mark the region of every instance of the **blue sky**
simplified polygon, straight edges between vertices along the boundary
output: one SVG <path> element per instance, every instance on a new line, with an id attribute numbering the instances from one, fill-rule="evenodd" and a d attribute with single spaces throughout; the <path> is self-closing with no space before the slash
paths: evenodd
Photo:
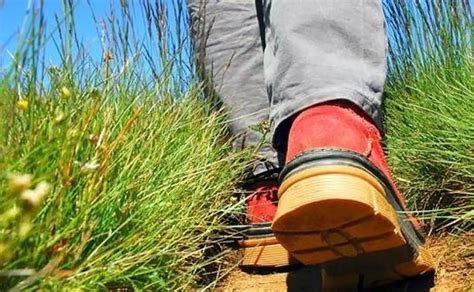
<path id="1" fill-rule="evenodd" d="M 105 18 L 113 9 L 119 7 L 120 0 L 73 0 L 76 4 L 75 10 L 77 34 L 87 51 L 86 53 L 95 58 L 100 58 L 102 53 L 101 42 L 99 38 L 101 27 L 97 27 L 97 23 L 93 20 L 91 8 L 99 22 Z M 34 3 L 38 4 L 41 0 L 0 0 L 0 71 L 11 63 L 11 59 L 9 52 L 14 51 L 16 44 L 16 40 L 25 15 L 29 12 L 28 8 Z M 45 5 L 44 9 L 47 32 L 56 27 L 55 19 L 55 15 L 62 19 L 62 0 L 44 0 Z M 144 18 L 139 4 L 141 0 L 127 0 L 132 8 L 133 17 L 139 20 L 135 29 L 139 36 L 145 34 L 145 27 L 144 22 L 139 21 Z M 51 64 L 57 64 L 59 61 L 59 57 L 53 41 L 49 41 L 46 46 L 46 65 Z M 168 4 L 175 3 L 179 0 L 160 0 Z M 184 5 L 184 1 L 180 0 L 180 5 Z M 89 6 L 88 2 L 92 3 L 93 7 Z M 143 0 L 145 1 L 155 2 L 150 0 Z M 174 21 L 170 21 L 171 25 Z M 388 33 L 390 35 L 390 29 Z"/>
<path id="2" fill-rule="evenodd" d="M 92 57 L 101 57 L 101 47 L 100 32 L 102 29 L 101 25 L 96 23 L 93 18 L 93 13 L 99 23 L 107 17 L 114 9 L 118 12 L 120 5 L 120 0 L 74 0 L 75 6 L 76 29 L 81 43 L 83 43 Z M 7 66 L 12 61 L 9 52 L 15 51 L 16 41 L 24 20 L 25 16 L 31 14 L 31 6 L 40 4 L 40 0 L 0 0 L 0 68 Z M 44 10 L 47 34 L 57 27 L 56 20 L 57 15 L 60 20 L 63 16 L 62 0 L 44 0 Z M 133 17 L 139 20 L 144 19 L 139 0 L 128 0 Z M 46 48 L 48 59 L 52 63 L 56 63 L 60 60 L 53 42 L 49 41 Z M 145 34 L 145 22 L 135 22 L 135 32 L 139 35 Z M 165 0 L 164 3 L 171 6 L 177 0 Z M 170 26 L 174 23 L 173 14 L 170 12 Z M 179 1 L 180 5 L 184 5 L 184 1 Z"/>
<path id="3" fill-rule="evenodd" d="M 21 27 L 24 16 L 28 13 L 28 9 L 31 3 L 40 1 L 20 0 L 3 0 L 3 4 L 0 8 L 0 68 L 7 65 L 12 61 L 7 51 L 13 51 L 15 47 L 17 38 Z M 76 13 L 79 25 L 78 32 L 85 43 L 91 52 L 99 52 L 100 45 L 100 41 L 97 35 L 97 31 L 92 16 L 90 8 L 86 0 L 79 0 L 76 9 Z M 56 26 L 55 21 L 55 14 L 61 17 L 62 13 L 62 7 L 61 0 L 45 0 L 45 14 L 47 30 L 51 30 Z M 98 18 L 103 18 L 110 9 L 110 0 L 91 0 L 94 6 L 94 12 Z M 56 63 L 58 57 L 52 43 L 49 52 L 49 56 L 52 63 Z"/>

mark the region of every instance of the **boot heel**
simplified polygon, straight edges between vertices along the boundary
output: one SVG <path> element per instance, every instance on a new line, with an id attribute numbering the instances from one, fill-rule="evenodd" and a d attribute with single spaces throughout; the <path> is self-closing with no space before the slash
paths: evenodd
<path id="1" fill-rule="evenodd" d="M 243 249 L 243 258 L 239 265 L 244 268 L 272 268 L 287 267 L 298 264 L 295 258 L 289 254 L 289 252 L 279 244 L 275 237 L 271 237 L 265 239 L 245 240 L 240 244 Z"/>
<path id="2" fill-rule="evenodd" d="M 279 191 L 279 205 L 272 227 L 274 233 L 279 242 L 297 259 L 304 264 L 316 264 L 378 251 L 390 249 L 404 245 L 406 241 L 400 229 L 400 223 L 394 209 L 387 200 L 384 188 L 374 176 L 367 172 L 356 167 L 343 165 L 334 166 L 316 166 L 302 170 L 288 176 L 282 184 Z"/>

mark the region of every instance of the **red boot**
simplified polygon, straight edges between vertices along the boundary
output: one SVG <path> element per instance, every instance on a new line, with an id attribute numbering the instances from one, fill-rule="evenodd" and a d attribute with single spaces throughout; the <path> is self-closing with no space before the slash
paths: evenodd
<path id="1" fill-rule="evenodd" d="M 286 165 L 280 177 L 282 182 L 279 191 L 279 205 L 272 227 L 274 234 L 279 241 L 296 259 L 305 264 L 323 264 L 327 269 L 341 273 L 360 273 L 367 270 L 390 271 L 403 276 L 414 276 L 433 269 L 429 254 L 422 248 L 423 238 L 418 231 L 419 225 L 411 216 L 407 215 L 404 201 L 392 178 L 383 152 L 380 132 L 365 113 L 355 106 L 341 103 L 331 103 L 312 107 L 299 114 L 294 121 L 289 132 Z"/>
<path id="2" fill-rule="evenodd" d="M 278 183 L 275 175 L 262 174 L 253 183 L 248 183 L 243 187 L 251 194 L 246 198 L 247 214 L 247 218 L 245 224 L 249 226 L 245 232 L 245 239 L 239 242 L 240 247 L 242 247 L 244 255 L 240 265 L 241 267 L 252 268 L 266 268 L 287 267 L 299 263 L 289 253 L 286 249 L 282 247 L 274 236 L 270 226 L 277 209 L 278 197 Z"/>

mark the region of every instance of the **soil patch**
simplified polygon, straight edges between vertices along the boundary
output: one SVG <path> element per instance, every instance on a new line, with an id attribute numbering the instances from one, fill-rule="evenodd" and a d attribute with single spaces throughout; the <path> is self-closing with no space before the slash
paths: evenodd
<path id="1" fill-rule="evenodd" d="M 437 273 L 435 281 L 435 286 L 430 291 L 438 292 L 451 291 L 471 291 L 474 287 L 474 233 L 458 236 L 452 235 L 429 239 L 427 244 L 434 257 L 437 268 Z M 255 291 L 259 292 L 280 291 L 313 291 L 316 289 L 308 279 L 314 279 L 318 277 L 310 267 L 303 267 L 298 270 L 291 272 L 282 272 L 262 274 L 252 274 L 239 270 L 233 271 L 216 291 Z M 384 291 L 418 291 L 417 286 L 420 281 L 414 282 L 412 281 Z M 288 289 L 290 282 L 292 288 Z"/>

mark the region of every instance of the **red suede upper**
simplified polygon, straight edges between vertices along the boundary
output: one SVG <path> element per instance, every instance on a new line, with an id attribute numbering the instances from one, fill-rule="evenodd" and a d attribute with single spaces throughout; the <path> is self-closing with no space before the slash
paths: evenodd
<path id="1" fill-rule="evenodd" d="M 361 154 L 368 158 L 375 166 L 381 170 L 390 181 L 404 209 L 406 209 L 406 205 L 403 197 L 395 184 L 386 161 L 382 146 L 380 132 L 367 115 L 355 105 L 338 103 L 329 103 L 318 105 L 305 110 L 298 115 L 294 121 L 290 129 L 288 139 L 288 146 L 286 158 L 286 162 L 290 161 L 297 155 L 304 151 L 320 148 L 324 148 L 348 150 Z M 414 221 L 415 227 L 419 228 L 419 223 Z"/>
<path id="2" fill-rule="evenodd" d="M 246 200 L 247 205 L 248 221 L 250 224 L 265 223 L 272 222 L 274 216 L 276 212 L 278 199 L 278 186 L 276 182 L 272 181 L 266 181 L 252 186 L 253 192 Z"/>

